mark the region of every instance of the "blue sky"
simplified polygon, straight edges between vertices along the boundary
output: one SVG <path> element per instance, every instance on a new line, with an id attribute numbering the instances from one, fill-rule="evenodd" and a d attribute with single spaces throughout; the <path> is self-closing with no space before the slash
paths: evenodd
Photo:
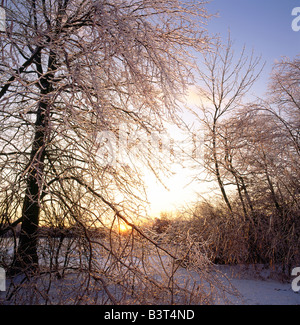
<path id="1" fill-rule="evenodd" d="M 231 37 L 235 42 L 237 52 L 245 44 L 249 53 L 254 49 L 256 56 L 262 56 L 262 61 L 266 61 L 266 66 L 257 85 L 252 89 L 261 97 L 266 89 L 266 84 L 274 61 L 279 59 L 283 56 L 294 57 L 300 53 L 300 32 L 293 31 L 292 26 L 292 22 L 296 17 L 291 15 L 293 8 L 300 7 L 300 0 L 213 0 L 207 7 L 209 13 L 219 13 L 219 18 L 212 18 L 208 24 L 207 28 L 210 33 L 219 34 L 226 40 L 228 35 L 228 31 L 230 28 Z"/>

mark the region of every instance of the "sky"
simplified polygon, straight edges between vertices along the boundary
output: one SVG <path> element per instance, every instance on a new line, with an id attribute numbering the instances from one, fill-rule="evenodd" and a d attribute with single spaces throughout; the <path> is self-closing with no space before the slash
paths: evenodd
<path id="1" fill-rule="evenodd" d="M 295 32 L 292 28 L 292 21 L 297 17 L 292 15 L 293 8 L 300 7 L 300 0 L 214 0 L 206 7 L 211 14 L 218 12 L 219 17 L 211 19 L 207 27 L 209 33 L 218 34 L 226 40 L 228 34 L 228 30 L 230 30 L 232 40 L 235 42 L 236 51 L 240 50 L 244 44 L 250 53 L 253 49 L 256 56 L 262 56 L 262 62 L 266 62 L 265 68 L 262 73 L 260 79 L 252 91 L 257 93 L 258 96 L 262 96 L 266 90 L 267 82 L 274 62 L 284 56 L 292 58 L 300 53 L 300 32 Z"/>
<path id="2" fill-rule="evenodd" d="M 207 29 L 210 34 L 218 34 L 226 41 L 228 37 L 228 31 L 230 30 L 231 39 L 234 41 L 234 49 L 237 54 L 245 46 L 250 55 L 253 49 L 255 56 L 261 56 L 262 62 L 265 62 L 265 67 L 261 74 L 260 78 L 251 90 L 251 95 L 259 97 L 263 97 L 267 89 L 267 85 L 270 73 L 274 62 L 284 56 L 293 58 L 300 53 L 300 32 L 295 32 L 292 28 L 292 23 L 296 16 L 292 16 L 292 10 L 296 7 L 300 7 L 300 0 L 214 0 L 206 6 L 210 14 L 218 13 L 218 18 L 212 18 L 207 25 Z M 166 180 L 166 184 L 169 189 L 169 191 L 155 181 L 155 176 L 148 175 L 146 183 L 149 185 L 148 198 L 151 203 L 150 213 L 154 216 L 159 216 L 160 211 L 171 211 L 187 204 L 191 201 L 196 200 L 194 193 L 195 190 L 203 190 L 203 184 L 199 184 L 188 185 L 190 182 L 191 171 L 176 165 L 174 177 Z M 300 20 L 298 24 L 300 27 Z"/>

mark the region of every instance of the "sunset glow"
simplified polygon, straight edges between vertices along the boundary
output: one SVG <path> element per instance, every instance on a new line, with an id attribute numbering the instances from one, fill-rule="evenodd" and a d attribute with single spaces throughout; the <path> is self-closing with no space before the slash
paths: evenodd
<path id="1" fill-rule="evenodd" d="M 124 233 L 128 231 L 129 230 L 128 226 L 123 223 L 122 222 L 119 226 L 119 231 L 122 233 Z"/>

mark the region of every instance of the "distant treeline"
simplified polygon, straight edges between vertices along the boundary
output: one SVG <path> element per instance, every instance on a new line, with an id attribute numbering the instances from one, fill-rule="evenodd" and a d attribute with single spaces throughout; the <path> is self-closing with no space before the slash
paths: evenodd
<path id="1" fill-rule="evenodd" d="M 78 227 L 67 227 L 63 228 L 53 227 L 41 226 L 40 228 L 39 226 L 38 234 L 39 238 L 45 238 L 49 237 L 54 238 L 76 238 L 83 235 L 83 230 Z M 106 233 L 104 228 L 92 228 L 94 229 L 90 229 L 86 230 L 86 235 L 90 237 L 99 237 L 103 238 L 106 237 Z M 0 237 L 4 238 L 17 237 L 17 239 L 20 235 L 20 230 L 21 232 L 20 226 L 18 226 L 13 229 L 8 230 L 4 234 L 0 235 Z M 6 230 L 7 225 L 1 228 Z"/>

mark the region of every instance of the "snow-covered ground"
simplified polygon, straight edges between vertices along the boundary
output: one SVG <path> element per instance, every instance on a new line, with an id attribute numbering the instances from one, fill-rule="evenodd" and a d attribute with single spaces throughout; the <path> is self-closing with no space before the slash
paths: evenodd
<path id="1" fill-rule="evenodd" d="M 292 290 L 291 283 L 286 281 L 282 282 L 282 280 L 276 278 L 269 269 L 262 267 L 247 267 L 239 265 L 235 266 L 216 266 L 219 272 L 218 276 L 222 278 L 222 274 L 224 274 L 224 280 L 229 281 L 237 290 L 241 295 L 229 297 L 231 303 L 239 305 L 300 305 L 300 292 L 295 292 Z M 0 305 L 5 296 L 5 292 L 0 292 Z M 184 274 L 186 271 L 182 270 Z"/>
<path id="2" fill-rule="evenodd" d="M 291 280 L 284 276 L 277 270 L 258 264 L 249 266 L 241 265 L 228 266 L 226 265 L 217 265 L 212 268 L 213 271 L 208 271 L 208 278 L 216 275 L 217 277 L 225 287 L 230 283 L 239 293 L 239 295 L 233 295 L 228 297 L 231 303 L 241 305 L 241 304 L 252 305 L 300 305 L 300 292 L 293 292 L 291 284 Z M 160 255 L 159 258 L 153 255 L 150 259 L 149 265 L 153 267 L 153 272 L 158 272 L 161 267 L 161 261 L 166 268 L 170 262 L 167 256 Z M 196 283 L 201 282 L 199 278 L 200 274 L 193 274 L 193 272 L 188 272 L 184 267 L 180 267 L 177 274 L 183 283 L 188 281 L 192 275 Z M 132 257 L 129 261 L 131 266 L 137 267 L 140 262 L 137 258 Z M 5 292 L 0 292 L 0 306 L 5 300 Z M 66 289 L 70 287 L 70 283 L 66 283 L 62 290 L 67 291 Z M 220 300 L 214 302 L 218 304 L 225 304 L 221 297 Z M 10 287 L 8 278 L 6 284 L 6 288 Z M 10 249 L 7 245 L 6 250 Z M 159 275 L 156 280 L 159 281 Z M 123 266 L 127 263 L 124 261 Z M 97 294 L 102 295 L 99 291 Z M 12 254 L 12 251 L 7 253 Z M 72 284 L 72 289 L 75 284 Z"/>
<path id="3" fill-rule="evenodd" d="M 218 266 L 219 271 L 225 274 L 229 279 L 232 284 L 240 293 L 240 297 L 234 297 L 231 299 L 233 303 L 237 304 L 256 305 L 300 305 L 300 292 L 295 292 L 292 290 L 291 283 L 285 279 L 280 279 L 279 274 L 278 276 L 269 269 L 259 265 L 255 267 L 247 267 L 239 265 L 237 266 Z"/>

